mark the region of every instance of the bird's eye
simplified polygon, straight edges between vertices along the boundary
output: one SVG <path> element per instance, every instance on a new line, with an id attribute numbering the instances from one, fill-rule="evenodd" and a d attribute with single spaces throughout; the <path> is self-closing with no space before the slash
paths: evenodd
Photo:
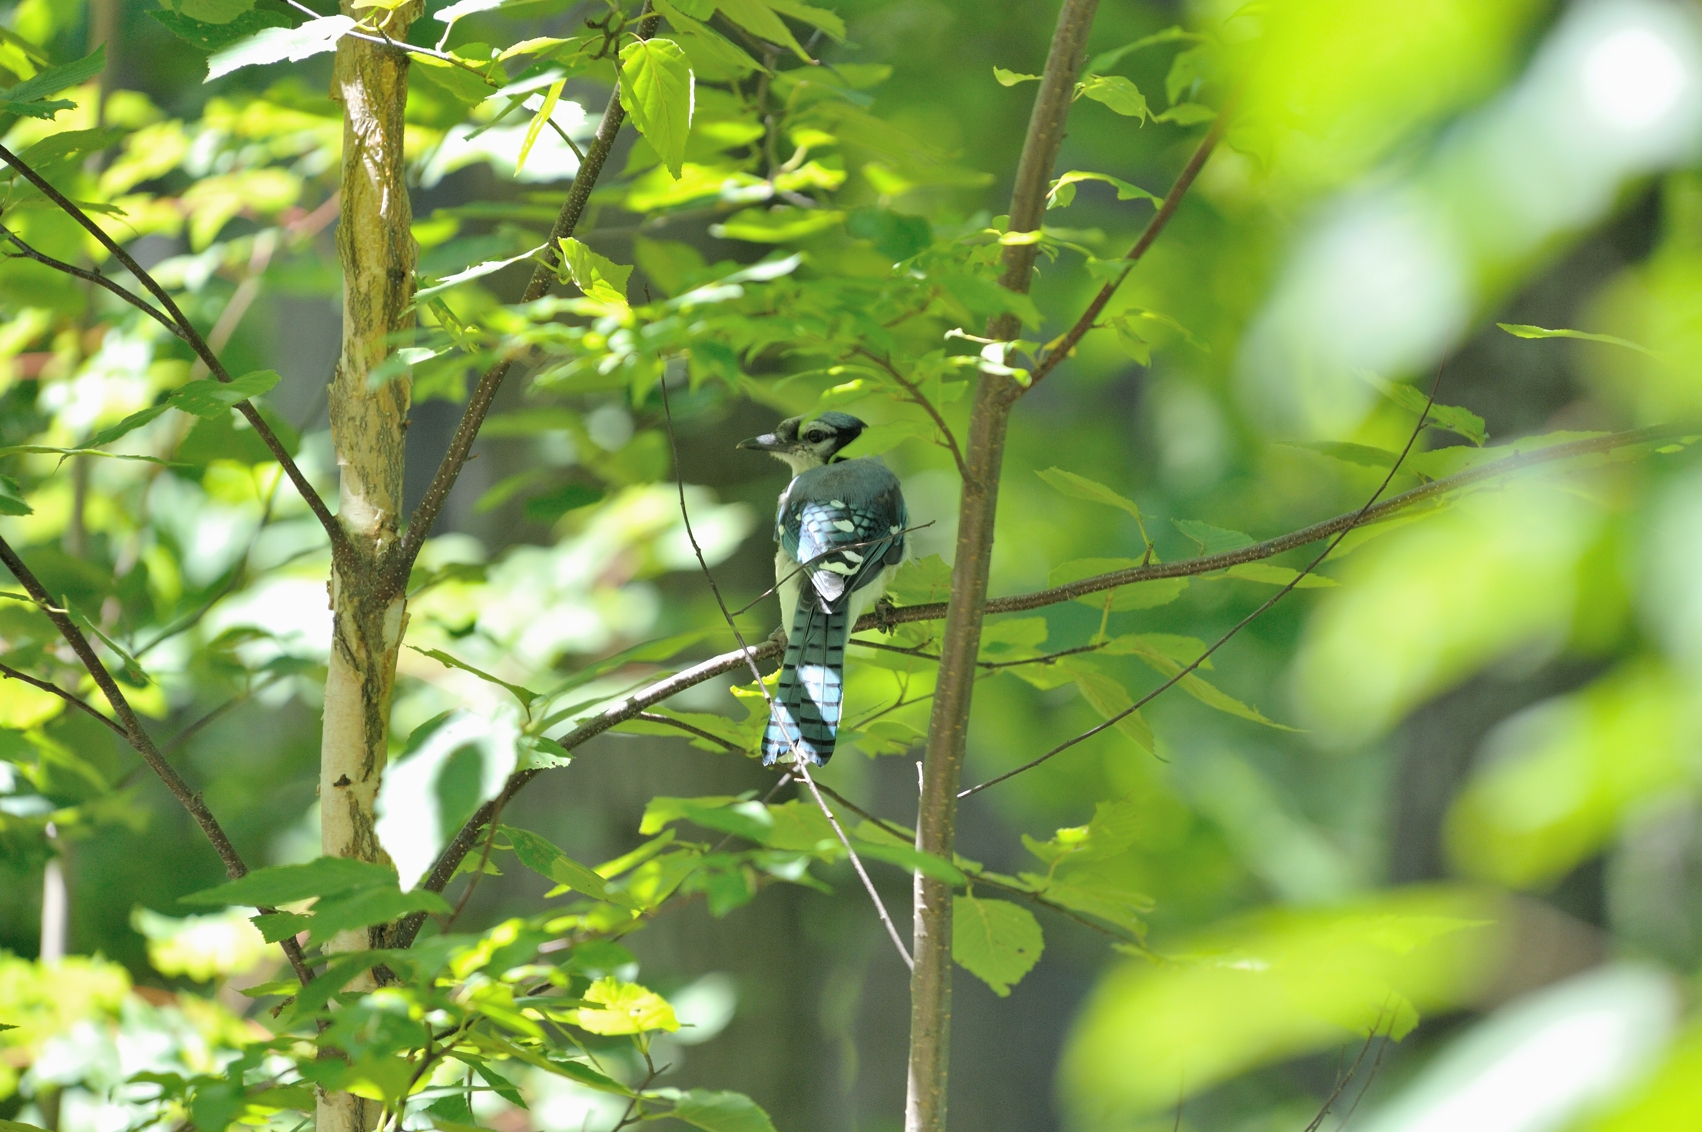
<path id="1" fill-rule="evenodd" d="M 825 433 L 812 430 L 806 434 L 806 440 L 812 443 L 820 442 L 826 438 Z"/>

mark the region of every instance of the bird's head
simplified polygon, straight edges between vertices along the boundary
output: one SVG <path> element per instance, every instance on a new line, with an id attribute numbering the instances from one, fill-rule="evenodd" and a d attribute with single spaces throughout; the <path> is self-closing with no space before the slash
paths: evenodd
<path id="1" fill-rule="evenodd" d="M 806 423 L 802 416 L 789 418 L 780 422 L 774 432 L 741 441 L 736 447 L 766 452 L 789 465 L 794 475 L 829 462 L 838 452 L 857 438 L 867 427 L 862 420 L 841 412 L 829 411 Z"/>

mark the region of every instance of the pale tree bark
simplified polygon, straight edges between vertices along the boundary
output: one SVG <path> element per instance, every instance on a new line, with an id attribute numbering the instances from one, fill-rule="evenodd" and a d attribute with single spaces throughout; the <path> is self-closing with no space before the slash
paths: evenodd
<path id="1" fill-rule="evenodd" d="M 369 375 L 392 350 L 391 334 L 410 326 L 416 251 L 410 228 L 411 210 L 404 178 L 403 145 L 408 62 L 401 50 L 345 37 L 337 49 L 331 95 L 344 107 L 341 203 L 336 241 L 344 278 L 342 346 L 329 391 L 330 426 L 340 475 L 338 520 L 348 537 L 349 551 L 335 560 L 329 585 L 334 631 L 325 694 L 319 791 L 324 855 L 386 861 L 374 831 L 374 805 L 387 755 L 390 703 L 398 650 L 406 621 L 405 590 L 383 585 L 382 562 L 398 540 L 403 504 L 404 441 L 411 383 L 405 375 L 369 389 Z M 376 1121 L 379 1105 L 346 1093 L 320 1093 L 316 1132 L 365 1132 Z M 372 930 L 343 932 L 326 946 L 327 953 L 373 947 Z M 390 13 L 385 33 L 400 41 L 421 6 L 411 3 Z M 370 988 L 370 973 L 352 986 Z"/>
<path id="2" fill-rule="evenodd" d="M 982 374 L 972 408 L 949 605 L 943 634 L 938 680 L 932 706 L 917 827 L 917 848 L 951 860 L 955 843 L 955 821 L 991 558 L 1000 475 L 1008 418 L 1023 388 L 1008 375 Z M 912 1016 L 905 1132 L 943 1132 L 946 1126 L 952 983 L 952 885 L 918 872 L 914 875 Z M 1048 187 L 1098 0 L 1064 0 L 1028 129 L 1013 190 L 1009 231 L 1033 231 L 1040 227 Z M 1000 283 L 1012 291 L 1028 292 L 1037 248 L 1032 244 L 1006 247 Z M 1021 328 L 1013 316 L 1003 316 L 990 324 L 989 337 L 1014 340 Z"/>

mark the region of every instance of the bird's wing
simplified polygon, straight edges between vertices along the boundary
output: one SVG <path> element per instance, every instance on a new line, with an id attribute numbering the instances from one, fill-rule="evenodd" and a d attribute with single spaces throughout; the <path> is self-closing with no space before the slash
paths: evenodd
<path id="1" fill-rule="evenodd" d="M 784 523 L 786 548 L 807 570 L 813 587 L 827 608 L 835 608 L 843 597 L 873 580 L 884 568 L 895 546 L 902 546 L 907 515 L 895 480 L 891 488 L 865 500 L 818 498 L 794 500 L 789 507 L 788 521 Z"/>

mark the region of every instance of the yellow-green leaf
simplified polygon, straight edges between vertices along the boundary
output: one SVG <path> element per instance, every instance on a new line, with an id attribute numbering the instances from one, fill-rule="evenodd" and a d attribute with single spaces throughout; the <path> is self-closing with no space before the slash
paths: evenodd
<path id="1" fill-rule="evenodd" d="M 670 175 L 677 180 L 681 176 L 686 143 L 694 108 L 694 82 L 690 64 L 682 48 L 671 40 L 654 38 L 630 43 L 620 51 L 620 98 L 635 127 L 662 158 Z"/>
<path id="2" fill-rule="evenodd" d="M 1001 997 L 1009 996 L 1011 986 L 1020 981 L 1039 960 L 1044 946 L 1043 934 L 1039 924 L 1027 909 L 1007 901 L 978 899 L 972 896 L 954 897 L 952 951 L 954 961 L 984 981 Z"/>
<path id="3" fill-rule="evenodd" d="M 575 1011 L 574 1022 L 581 1028 L 600 1035 L 626 1035 L 658 1030 L 677 1031 L 679 1025 L 672 1007 L 665 999 L 641 985 L 623 982 L 611 976 L 597 980 L 585 991 L 584 1000 L 592 1004 Z"/>
<path id="4" fill-rule="evenodd" d="M 632 271 L 632 266 L 617 265 L 573 237 L 563 237 L 560 243 L 563 267 L 574 283 L 588 298 L 612 305 L 627 306 L 626 285 Z"/>
<path id="5" fill-rule="evenodd" d="M 557 105 L 566 81 L 564 78 L 556 80 L 548 89 L 541 107 L 529 125 L 516 160 L 515 173 L 519 175 L 542 129 L 549 121 Z"/>

